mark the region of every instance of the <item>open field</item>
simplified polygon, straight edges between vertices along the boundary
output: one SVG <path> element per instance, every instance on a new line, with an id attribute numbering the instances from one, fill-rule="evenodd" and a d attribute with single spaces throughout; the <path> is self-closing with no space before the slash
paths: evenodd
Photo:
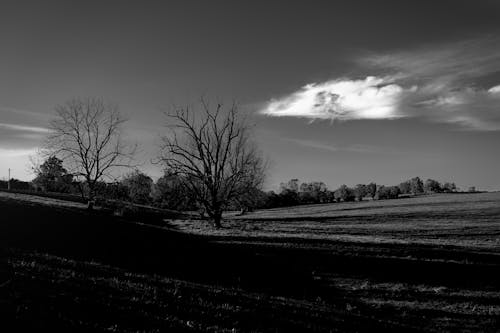
<path id="1" fill-rule="evenodd" d="M 258 211 L 244 216 L 232 216 L 227 229 L 215 232 L 207 225 L 181 220 L 169 222 L 170 224 L 184 231 L 204 234 L 208 233 L 229 236 L 276 238 L 295 238 L 321 240 L 336 240 L 357 242 L 444 245 L 457 246 L 500 252 L 500 192 L 494 193 L 458 194 L 443 194 L 401 199 L 301 206 Z"/>
<path id="2" fill-rule="evenodd" d="M 19 328 L 49 328 L 53 331 L 99 331 L 154 332 L 167 330 L 228 332 L 273 331 L 450 331 L 495 332 L 500 328 L 500 193 L 440 195 L 396 200 L 307 206 L 260 211 L 240 217 L 228 215 L 224 229 L 213 231 L 206 221 L 170 220 L 161 228 L 122 220 L 98 211 L 90 214 L 78 206 L 20 195 L 0 194 L 2 262 L 0 269 L 0 310 Z"/>

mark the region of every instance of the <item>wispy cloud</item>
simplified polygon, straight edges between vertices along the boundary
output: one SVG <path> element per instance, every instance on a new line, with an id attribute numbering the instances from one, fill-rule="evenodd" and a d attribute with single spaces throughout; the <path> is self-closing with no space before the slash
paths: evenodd
<path id="1" fill-rule="evenodd" d="M 495 37 L 485 38 L 472 39 L 459 42 L 422 47 L 410 50 L 395 52 L 388 54 L 372 54 L 358 59 L 357 62 L 370 68 L 379 68 L 385 70 L 394 70 L 404 77 L 413 80 L 432 81 L 436 80 L 445 83 L 456 82 L 465 79 L 476 78 L 489 73 L 499 70 L 500 55 L 498 52 L 500 49 L 500 39 Z"/>
<path id="2" fill-rule="evenodd" d="M 21 124 L 4 123 L 0 122 L 0 149 L 4 149 L 0 152 L 5 156 L 11 156 L 16 152 L 20 152 L 34 149 L 39 146 L 43 142 L 44 138 L 50 130 L 44 127 L 33 126 Z"/>
<path id="3" fill-rule="evenodd" d="M 0 123 L 0 128 L 11 130 L 20 131 L 30 132 L 39 133 L 49 133 L 50 129 L 42 127 L 33 126 L 29 126 L 16 124 Z"/>
<path id="4" fill-rule="evenodd" d="M 269 101 L 260 112 L 266 115 L 278 117 L 282 116 L 315 119 L 349 120 L 364 119 L 392 119 L 404 117 L 416 117 L 425 118 L 431 121 L 458 124 L 463 127 L 479 130 L 500 130 L 500 38 L 489 38 L 386 54 L 374 54 L 359 58 L 356 63 L 358 67 L 368 72 L 383 73 L 376 76 L 368 76 L 364 78 L 339 78 L 320 83 L 311 83 L 286 96 Z M 498 84 L 489 87 L 481 84 L 483 78 L 497 72 Z"/>
<path id="5" fill-rule="evenodd" d="M 293 143 L 306 148 L 310 148 L 322 150 L 332 152 L 342 152 L 365 153 L 371 153 L 375 154 L 386 153 L 396 153 L 395 151 L 383 148 L 378 146 L 362 144 L 352 144 L 344 145 L 332 144 L 314 140 L 301 139 L 291 138 L 283 138 L 283 140 Z"/>

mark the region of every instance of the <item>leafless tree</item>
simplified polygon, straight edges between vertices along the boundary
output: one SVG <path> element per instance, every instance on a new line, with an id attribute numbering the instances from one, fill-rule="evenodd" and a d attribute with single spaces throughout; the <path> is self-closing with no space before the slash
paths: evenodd
<path id="1" fill-rule="evenodd" d="M 45 149 L 46 154 L 55 155 L 62 159 L 74 177 L 84 178 L 87 188 L 86 194 L 88 201 L 88 208 L 92 209 L 96 195 L 98 182 L 107 177 L 112 177 L 112 173 L 118 168 L 130 167 L 136 147 L 128 145 L 122 140 L 121 129 L 125 120 L 120 114 L 117 106 L 105 103 L 101 98 L 88 98 L 84 99 L 76 98 L 56 107 L 56 117 L 50 124 L 50 132 L 46 140 Z"/>
<path id="2" fill-rule="evenodd" d="M 252 188 L 259 188 L 263 185 L 266 168 L 266 164 L 256 146 L 251 139 L 252 135 L 247 120 L 238 113 L 237 105 L 233 103 L 228 109 L 224 109 L 223 104 L 217 104 L 212 110 L 210 104 L 203 98 L 200 103 L 201 107 L 197 112 L 189 107 L 177 108 L 167 114 L 171 122 L 168 127 L 169 133 L 163 137 L 162 153 L 160 159 L 166 168 L 182 177 L 187 192 L 193 197 L 212 219 L 215 227 L 220 227 L 223 212 L 231 202 L 236 201 L 247 193 Z"/>

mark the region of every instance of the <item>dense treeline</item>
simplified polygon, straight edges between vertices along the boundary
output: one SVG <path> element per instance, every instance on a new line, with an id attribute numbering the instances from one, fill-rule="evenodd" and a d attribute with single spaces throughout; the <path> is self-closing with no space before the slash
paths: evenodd
<path id="1" fill-rule="evenodd" d="M 370 200 L 395 199 L 404 196 L 410 196 L 434 193 L 449 193 L 459 191 L 454 183 L 448 182 L 442 183 L 433 179 L 428 179 L 424 182 L 418 176 L 394 186 L 379 185 L 374 183 L 364 184 L 358 184 L 353 187 L 349 187 L 344 184 L 333 190 L 328 189 L 324 182 L 301 182 L 296 178 L 280 184 L 279 192 L 271 191 L 266 192 L 257 188 L 249 189 L 247 193 L 230 202 L 227 209 L 247 211 L 257 208 L 270 208 L 309 204 L 344 202 Z M 165 170 L 164 175 L 156 181 L 144 173 L 136 170 L 125 175 L 119 180 L 111 182 L 97 182 L 95 191 L 101 199 L 115 200 L 153 206 L 160 208 L 185 211 L 203 211 L 199 204 L 185 191 L 184 182 L 184 177 L 170 170 Z M 74 194 L 84 196 L 89 189 L 84 181 L 75 181 L 72 176 L 63 166 L 63 161 L 52 155 L 35 170 L 37 177 L 30 183 L 11 180 L 11 188 L 21 190 L 32 190 L 40 192 L 50 192 Z M 0 188 L 7 188 L 7 181 L 1 181 Z"/>
<path id="2" fill-rule="evenodd" d="M 306 204 L 358 201 L 369 200 L 395 199 L 402 196 L 417 195 L 433 193 L 446 193 L 457 192 L 456 184 L 447 182 L 443 184 L 433 179 L 427 179 L 424 183 L 418 176 L 394 186 L 378 185 L 374 183 L 364 184 L 358 184 L 353 187 L 349 187 L 344 184 L 335 190 L 329 190 L 323 182 L 299 183 L 299 179 L 292 179 L 286 183 L 280 183 L 280 193 L 267 192 L 268 202 L 264 207 L 279 207 Z"/>

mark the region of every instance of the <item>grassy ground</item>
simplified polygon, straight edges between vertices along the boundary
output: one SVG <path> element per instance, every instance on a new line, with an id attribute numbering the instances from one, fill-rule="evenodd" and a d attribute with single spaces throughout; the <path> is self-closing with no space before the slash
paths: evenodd
<path id="1" fill-rule="evenodd" d="M 0 194 L 1 224 L 0 309 L 18 329 L 65 331 L 101 331 L 152 332 L 168 330 L 230 332 L 275 331 L 449 331 L 492 332 L 500 329 L 500 194 L 446 195 L 376 202 L 323 205 L 261 211 L 226 221 L 226 228 L 214 232 L 205 221 L 171 220 L 163 228 L 131 223 L 99 212 L 89 213 L 79 207 L 35 199 L 28 196 Z"/>
<path id="2" fill-rule="evenodd" d="M 458 194 L 445 194 L 403 199 L 302 206 L 258 211 L 247 215 L 238 217 L 234 216 L 227 223 L 228 228 L 213 233 L 208 224 L 193 223 L 185 220 L 170 221 L 171 225 L 183 231 L 204 234 L 217 234 L 223 236 L 265 237 L 296 238 L 322 240 L 337 240 L 361 242 L 411 244 L 446 245 L 481 249 L 500 252 L 500 223 L 496 223 L 500 216 L 500 192 L 496 193 Z"/>

